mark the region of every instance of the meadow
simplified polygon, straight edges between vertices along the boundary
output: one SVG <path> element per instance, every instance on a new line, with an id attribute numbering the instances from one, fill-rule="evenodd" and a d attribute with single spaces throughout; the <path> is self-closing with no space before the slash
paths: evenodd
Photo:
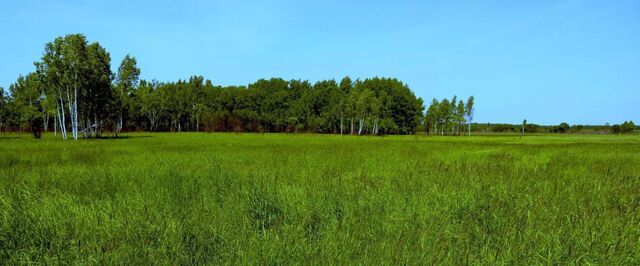
<path id="1" fill-rule="evenodd" d="M 640 136 L 592 135 L 494 135 L 463 137 L 390 136 L 382 137 L 299 134 L 159 133 L 130 133 L 125 138 L 64 141 L 46 133 L 39 141 L 28 135 L 0 134 L 0 264 L 26 263 L 67 264 L 310 264 L 314 265 L 445 264 L 640 264 Z"/>

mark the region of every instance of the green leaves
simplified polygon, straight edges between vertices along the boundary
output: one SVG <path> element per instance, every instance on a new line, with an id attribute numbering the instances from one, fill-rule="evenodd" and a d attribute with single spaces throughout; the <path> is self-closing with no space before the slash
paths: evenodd
<path id="1" fill-rule="evenodd" d="M 36 72 L 30 76 L 31 82 L 23 78 L 17 83 L 34 84 L 27 86 L 20 85 L 20 98 L 15 99 L 16 112 L 25 117 L 42 114 L 47 121 L 55 119 L 61 127 L 62 136 L 66 139 L 66 126 L 70 124 L 73 137 L 77 138 L 78 132 L 96 129 L 98 135 L 104 125 L 117 134 L 121 129 L 130 130 L 141 128 L 149 130 L 192 130 L 269 132 L 282 132 L 355 133 L 353 124 L 358 123 L 358 134 L 413 134 L 422 122 L 423 100 L 416 97 L 407 85 L 394 78 L 373 78 L 353 81 L 350 77 L 343 77 L 339 83 L 332 79 L 316 81 L 313 85 L 307 80 L 285 80 L 281 78 L 261 79 L 247 86 L 216 86 L 210 81 L 201 76 L 193 76 L 186 80 L 164 83 L 139 81 L 141 72 L 134 56 L 126 55 L 119 65 L 116 75 L 111 71 L 111 55 L 97 42 L 89 43 L 83 34 L 70 34 L 47 43 L 41 60 L 35 63 Z M 41 102 L 45 103 L 34 110 L 32 106 Z M 23 108 L 24 103 L 29 103 L 30 108 Z"/>
<path id="2" fill-rule="evenodd" d="M 119 66 L 116 81 L 116 86 L 119 94 L 122 99 L 126 99 L 137 87 L 140 73 L 140 70 L 137 66 L 137 60 L 133 57 L 127 54 Z"/>

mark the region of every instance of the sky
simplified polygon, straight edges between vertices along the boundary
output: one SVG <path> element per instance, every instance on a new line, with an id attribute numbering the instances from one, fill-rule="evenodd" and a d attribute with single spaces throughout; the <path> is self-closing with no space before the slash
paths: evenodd
<path id="1" fill-rule="evenodd" d="M 626 120 L 640 121 L 640 1 L 569 0 L 565 1 L 324 1 L 207 1 L 201 0 L 157 1 L 0 0 L 0 85 L 6 89 L 20 74 L 24 75 L 34 70 L 33 62 L 41 57 L 46 43 L 66 34 L 83 33 L 91 43 L 97 41 L 110 52 L 114 71 L 127 53 L 135 56 L 141 69 L 141 79 L 171 81 L 199 74 L 219 85 L 245 85 L 261 78 L 307 79 L 313 82 L 324 79 L 394 77 L 401 80 L 428 103 L 433 99 L 476 96 L 475 122 L 519 123 L 526 118 L 530 123 L 547 124 L 589 124 L 620 123 Z"/>

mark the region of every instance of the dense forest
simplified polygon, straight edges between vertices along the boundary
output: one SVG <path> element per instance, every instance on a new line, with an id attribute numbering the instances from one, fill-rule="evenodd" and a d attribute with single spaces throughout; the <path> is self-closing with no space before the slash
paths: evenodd
<path id="1" fill-rule="evenodd" d="M 106 132 L 116 136 L 123 131 L 211 131 L 234 132 L 306 132 L 363 135 L 403 134 L 460 135 L 475 132 L 572 133 L 631 133 L 637 128 L 631 121 L 611 126 L 570 126 L 565 123 L 555 126 L 542 126 L 534 124 L 485 124 L 473 123 L 474 97 L 470 97 L 464 101 L 454 96 L 450 99 L 433 100 L 425 111 L 423 100 L 417 97 L 405 83 L 393 78 L 370 78 L 362 80 L 345 77 L 340 80 L 324 80 L 313 83 L 305 80 L 261 79 L 246 86 L 218 86 L 201 76 L 170 82 L 140 80 L 141 71 L 134 56 L 127 55 L 120 63 L 116 73 L 112 73 L 110 53 L 97 42 L 91 43 L 81 34 L 71 34 L 47 43 L 42 57 L 34 63 L 34 71 L 18 78 L 9 88 L 8 94 L 0 86 L 0 131 L 31 131 L 39 138 L 42 131 L 51 131 L 65 139 L 70 138 L 76 139 L 102 136 Z"/>
<path id="2" fill-rule="evenodd" d="M 200 76 L 174 82 L 163 82 L 139 80 L 140 70 L 134 57 L 127 55 L 120 64 L 116 73 L 112 73 L 110 55 L 99 43 L 88 43 L 84 35 L 75 34 L 57 38 L 46 45 L 42 58 L 35 63 L 35 71 L 19 78 L 9 88 L 10 96 L 2 92 L 0 99 L 1 130 L 32 130 L 36 134 L 43 130 L 53 131 L 65 138 L 96 137 L 107 131 L 116 135 L 123 130 L 174 131 L 292 132 L 307 132 L 353 134 L 411 134 L 419 130 L 423 115 L 423 102 L 401 81 L 391 78 L 373 78 L 355 81 L 346 76 L 339 82 L 332 80 L 319 81 L 313 84 L 305 80 L 262 79 L 245 86 L 218 86 Z"/>

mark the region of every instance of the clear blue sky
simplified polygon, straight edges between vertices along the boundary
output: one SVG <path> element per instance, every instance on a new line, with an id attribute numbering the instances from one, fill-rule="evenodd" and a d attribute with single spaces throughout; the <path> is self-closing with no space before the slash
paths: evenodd
<path id="1" fill-rule="evenodd" d="M 199 74 L 221 85 L 243 85 L 261 78 L 277 77 L 315 80 L 350 76 L 354 78 L 379 76 L 396 77 L 407 83 L 427 103 L 433 98 L 476 95 L 476 121 L 520 123 L 526 117 L 531 123 L 556 124 L 563 122 L 587 124 L 619 123 L 630 118 L 640 123 L 640 1 L 394 1 L 73 1 L 1 1 L 0 9 L 0 86 L 7 88 L 18 76 L 34 69 L 32 63 L 42 55 L 44 44 L 56 37 L 71 33 L 84 33 L 90 41 L 98 41 L 110 51 L 114 70 L 126 53 L 136 56 L 142 71 L 142 78 L 168 81 Z"/>

